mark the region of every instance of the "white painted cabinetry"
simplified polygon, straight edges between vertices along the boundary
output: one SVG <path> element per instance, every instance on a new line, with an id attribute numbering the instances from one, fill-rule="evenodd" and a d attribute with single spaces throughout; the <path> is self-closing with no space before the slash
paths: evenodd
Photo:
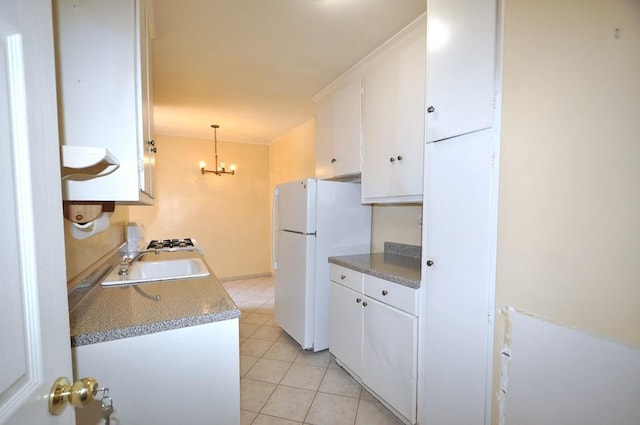
<path id="1" fill-rule="evenodd" d="M 330 336 L 329 349 L 339 363 L 393 411 L 412 424 L 416 422 L 417 361 L 417 290 L 345 268 L 331 263 L 330 302 Z"/>
<path id="2" fill-rule="evenodd" d="M 497 215 L 497 168 L 495 135 L 493 128 L 426 145 L 425 158 L 425 220 L 423 236 L 423 285 L 420 321 L 420 412 L 420 423 L 481 425 L 490 423 L 492 357 L 495 266 L 495 246 Z"/>
<path id="3" fill-rule="evenodd" d="M 496 50 L 496 0 L 428 0 L 427 36 L 426 135 L 427 142 L 432 142 L 492 127 L 494 119 Z"/>
<path id="4" fill-rule="evenodd" d="M 426 46 L 426 23 L 421 18 L 382 47 L 365 67 L 363 78 L 362 147 L 362 197 L 364 203 L 420 202 L 422 198 L 422 179 L 425 114 Z"/>
<path id="5" fill-rule="evenodd" d="M 331 353 L 356 375 L 361 376 L 363 331 L 362 324 L 363 274 L 337 265 L 330 264 L 330 317 L 329 344 Z"/>
<path id="6" fill-rule="evenodd" d="M 362 338 L 363 340 L 362 294 L 334 282 L 330 282 L 330 340 L 329 344 L 331 353 L 356 375 L 361 376 L 362 372 Z"/>
<path id="7" fill-rule="evenodd" d="M 120 424 L 211 424 L 240 425 L 239 334 L 238 318 L 216 322 L 105 342 L 73 347 L 74 376 L 95 376 L 101 385 L 109 388 L 115 409 L 110 422 Z M 104 423 L 100 413 L 100 403 L 95 402 L 82 409 L 77 409 L 77 425 L 100 425 Z"/>
<path id="8" fill-rule="evenodd" d="M 113 173 L 98 177 L 68 177 L 63 182 L 63 197 L 67 200 L 98 201 L 118 201 L 124 203 L 153 203 L 153 168 L 155 161 L 155 145 L 152 135 L 152 103 L 150 51 L 150 32 L 152 25 L 152 10 L 146 0 L 89 0 L 80 2 L 68 0 L 54 0 L 61 140 L 67 146 L 106 148 L 119 161 L 119 166 Z"/>
<path id="9" fill-rule="evenodd" d="M 322 179 L 341 177 L 360 173 L 361 115 L 361 83 L 360 78 L 356 78 L 351 81 L 342 82 L 341 86 L 322 96 L 316 103 L 316 177 Z"/>

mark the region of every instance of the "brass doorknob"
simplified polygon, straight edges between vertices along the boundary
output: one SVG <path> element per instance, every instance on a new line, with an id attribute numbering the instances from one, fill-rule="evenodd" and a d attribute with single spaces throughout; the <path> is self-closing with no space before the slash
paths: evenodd
<path id="1" fill-rule="evenodd" d="M 80 407 L 84 406 L 94 399 L 97 394 L 99 386 L 96 380 L 90 377 L 80 379 L 71 385 L 69 380 L 65 377 L 60 377 L 54 382 L 49 395 L 49 410 L 52 415 L 60 415 L 64 410 L 68 402 L 75 407 Z"/>

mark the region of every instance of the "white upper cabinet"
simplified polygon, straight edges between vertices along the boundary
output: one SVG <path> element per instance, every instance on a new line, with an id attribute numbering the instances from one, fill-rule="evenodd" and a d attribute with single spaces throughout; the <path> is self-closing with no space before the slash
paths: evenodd
<path id="1" fill-rule="evenodd" d="M 363 161 L 362 168 L 362 197 L 364 203 L 422 202 L 422 179 L 425 114 L 426 44 L 426 21 L 422 17 L 385 44 L 367 65 L 363 75 L 362 148 Z"/>
<path id="2" fill-rule="evenodd" d="M 361 172 L 360 162 L 361 126 L 361 83 L 359 78 L 349 82 L 345 82 L 340 86 L 321 97 L 316 104 L 316 178 L 325 179 L 357 174 Z"/>
<path id="3" fill-rule="evenodd" d="M 89 201 L 115 201 L 132 204 L 153 202 L 153 168 L 155 161 L 155 144 L 152 138 L 152 111 L 150 47 L 150 29 L 152 25 L 152 10 L 145 0 L 87 0 L 80 2 L 68 0 L 54 0 L 61 142 L 68 147 L 89 147 L 106 149 L 119 161 L 119 167 L 110 174 L 96 177 L 72 175 L 63 180 L 63 196 L 66 200 Z"/>
<path id="4" fill-rule="evenodd" d="M 151 3 L 147 0 L 142 0 L 138 8 L 140 23 L 139 39 L 140 47 L 140 72 L 142 131 L 143 131 L 142 142 L 138 144 L 139 152 L 143 159 L 143 168 L 140 172 L 139 179 L 141 186 L 140 188 L 142 192 L 152 197 L 154 196 L 153 182 L 155 161 L 155 154 L 157 150 L 156 144 L 153 135 L 153 91 L 152 68 L 151 43 L 153 36 L 153 11 L 151 7 Z"/>
<path id="5" fill-rule="evenodd" d="M 428 25 L 427 48 L 426 137 L 428 143 L 491 127 L 494 119 L 496 36 L 496 0 L 429 0 L 427 13 Z"/>

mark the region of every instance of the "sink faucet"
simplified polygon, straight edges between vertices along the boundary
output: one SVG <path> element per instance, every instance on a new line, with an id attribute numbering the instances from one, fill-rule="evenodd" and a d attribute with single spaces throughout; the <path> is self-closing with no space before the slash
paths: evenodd
<path id="1" fill-rule="evenodd" d="M 158 249 L 144 249 L 146 250 L 141 250 L 137 252 L 133 256 L 127 255 L 123 256 L 118 266 L 119 267 L 118 272 L 119 275 L 124 276 L 128 275 L 130 272 L 131 266 L 145 255 L 151 253 L 159 254 L 160 250 Z"/>

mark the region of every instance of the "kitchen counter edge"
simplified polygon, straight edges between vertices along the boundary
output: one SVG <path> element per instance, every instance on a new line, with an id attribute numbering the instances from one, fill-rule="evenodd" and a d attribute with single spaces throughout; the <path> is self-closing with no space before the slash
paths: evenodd
<path id="1" fill-rule="evenodd" d="M 370 275 L 411 288 L 416 289 L 420 288 L 421 282 L 421 259 L 411 256 L 401 255 L 390 252 L 377 253 L 328 257 L 329 263 L 335 264 L 341 266 L 366 274 Z"/>

